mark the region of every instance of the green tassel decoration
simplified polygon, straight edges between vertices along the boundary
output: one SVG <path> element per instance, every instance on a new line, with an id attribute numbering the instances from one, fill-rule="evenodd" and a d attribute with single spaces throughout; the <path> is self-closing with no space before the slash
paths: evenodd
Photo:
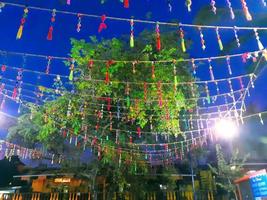
<path id="1" fill-rule="evenodd" d="M 130 97 L 128 96 L 127 95 L 126 100 L 127 107 L 130 107 Z"/>
<path id="2" fill-rule="evenodd" d="M 73 70 L 71 70 L 69 76 L 69 80 L 72 81 L 73 79 Z"/>

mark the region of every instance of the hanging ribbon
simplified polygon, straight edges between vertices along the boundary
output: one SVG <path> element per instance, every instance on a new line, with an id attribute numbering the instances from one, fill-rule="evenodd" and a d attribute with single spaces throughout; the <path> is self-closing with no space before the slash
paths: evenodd
<path id="1" fill-rule="evenodd" d="M 206 48 L 204 37 L 201 27 L 198 27 L 199 32 L 200 34 L 201 46 L 204 51 Z"/>
<path id="2" fill-rule="evenodd" d="M 232 5 L 230 1 L 231 0 L 226 0 L 226 1 L 228 5 L 228 9 L 229 7 L 231 19 L 235 19 L 235 15 L 233 10 Z"/>
<path id="3" fill-rule="evenodd" d="M 252 29 L 254 30 L 255 38 L 256 38 L 259 50 L 263 50 L 264 48 L 264 47 L 261 41 L 260 42 L 260 38 L 258 32 L 256 28 Z"/>
<path id="4" fill-rule="evenodd" d="M 252 17 L 247 6 L 247 4 L 245 0 L 241 0 L 241 4 L 242 4 L 243 11 L 247 20 L 248 21 L 252 21 Z"/>
<path id="5" fill-rule="evenodd" d="M 217 39 L 219 47 L 221 51 L 223 50 L 223 46 L 221 38 L 219 33 L 219 29 L 217 26 L 216 31 Z"/>
<path id="6" fill-rule="evenodd" d="M 130 47 L 133 48 L 134 46 L 134 21 L 132 18 L 130 21 Z"/>
<path id="7" fill-rule="evenodd" d="M 161 50 L 161 46 L 160 31 L 159 24 L 157 21 L 156 26 L 156 48 L 159 52 Z"/>
<path id="8" fill-rule="evenodd" d="M 77 16 L 78 20 L 76 28 L 76 31 L 79 33 L 81 29 L 82 25 L 81 22 L 82 24 L 82 14 L 78 13 Z"/>
<path id="9" fill-rule="evenodd" d="M 237 45 L 239 48 L 241 46 L 240 42 L 237 31 L 238 31 L 236 26 L 235 25 L 233 31 L 234 29 L 234 33 Z"/>
<path id="10" fill-rule="evenodd" d="M 215 7 L 216 3 L 215 0 L 211 0 L 210 4 L 212 8 L 212 11 L 215 15 L 217 11 L 216 5 Z"/>
<path id="11" fill-rule="evenodd" d="M 191 12 L 192 1 L 190 0 L 186 0 L 185 3 L 186 6 L 188 10 L 188 12 Z"/>
<path id="12" fill-rule="evenodd" d="M 26 19 L 28 15 L 28 9 L 26 6 L 24 9 L 24 12 L 23 16 L 20 21 L 20 26 L 17 33 L 16 39 L 21 39 L 23 33 L 23 29 L 26 21 Z"/>
<path id="13" fill-rule="evenodd" d="M 180 32 L 181 46 L 182 52 L 186 52 L 186 48 L 185 44 L 184 33 L 182 27 L 180 27 Z"/>
<path id="14" fill-rule="evenodd" d="M 171 0 L 167 0 L 168 6 L 169 8 L 169 12 L 172 12 L 172 9 Z"/>
<path id="15" fill-rule="evenodd" d="M 107 26 L 105 22 L 106 18 L 106 15 L 102 15 L 101 18 L 101 22 L 98 29 L 98 33 L 102 32 L 103 29 L 107 29 Z"/>
<path id="16" fill-rule="evenodd" d="M 52 16 L 50 20 L 50 25 L 49 30 L 47 36 L 47 40 L 50 40 L 50 42 L 53 38 L 53 33 L 55 21 L 56 19 L 55 20 L 56 14 L 56 9 L 53 9 L 52 12 Z"/>

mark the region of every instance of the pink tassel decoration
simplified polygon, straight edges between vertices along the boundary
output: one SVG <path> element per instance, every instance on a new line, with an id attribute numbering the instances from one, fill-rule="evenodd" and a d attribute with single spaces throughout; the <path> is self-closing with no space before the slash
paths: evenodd
<path id="1" fill-rule="evenodd" d="M 105 22 L 106 18 L 106 15 L 102 15 L 101 18 L 101 22 L 99 26 L 98 31 L 99 33 L 102 32 L 103 29 L 107 29 L 107 26 Z"/>
<path id="2" fill-rule="evenodd" d="M 56 14 L 56 9 L 53 9 L 52 14 L 51 20 L 49 21 L 51 21 L 49 29 L 47 36 L 47 40 L 51 40 L 50 41 L 53 39 L 53 33 L 55 21 L 56 19 L 55 20 Z"/>
<path id="3" fill-rule="evenodd" d="M 71 0 L 67 0 L 66 2 L 68 6 L 69 5 L 71 4 Z"/>

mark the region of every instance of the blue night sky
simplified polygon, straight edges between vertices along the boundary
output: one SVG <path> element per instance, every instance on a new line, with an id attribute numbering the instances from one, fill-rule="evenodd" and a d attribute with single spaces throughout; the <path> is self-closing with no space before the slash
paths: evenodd
<path id="1" fill-rule="evenodd" d="M 21 40 L 16 40 L 16 35 L 20 24 L 20 20 L 23 14 L 23 8 L 5 6 L 0 14 L 0 50 L 26 53 L 41 54 L 49 56 L 67 56 L 71 49 L 70 38 L 82 39 L 89 40 L 89 36 L 95 35 L 106 38 L 118 37 L 121 35 L 129 35 L 130 31 L 130 27 L 128 22 L 123 22 L 107 20 L 108 29 L 103 31 L 99 35 L 97 31 L 100 19 L 89 18 L 83 17 L 82 22 L 81 33 L 76 33 L 77 17 L 72 15 L 67 15 L 57 14 L 52 41 L 47 41 L 46 38 L 50 23 L 51 13 L 44 11 L 29 10 L 27 21 L 24 28 L 23 35 Z M 169 12 L 168 4 L 166 0 L 130 0 L 130 9 L 123 8 L 123 4 L 118 0 L 107 0 L 106 4 L 101 4 L 99 0 L 92 0 L 88 1 L 80 0 L 72 0 L 71 6 L 65 5 L 65 1 L 53 0 L 30 0 L 26 1 L 6 0 L 6 2 L 18 3 L 32 6 L 83 13 L 100 15 L 104 14 L 108 16 L 139 19 L 146 19 L 149 14 L 149 20 L 170 22 L 173 21 L 185 23 L 194 23 L 196 15 L 201 8 L 210 4 L 210 0 L 193 0 L 192 12 L 188 13 L 183 0 L 171 0 L 172 8 L 172 12 Z M 216 35 L 214 29 L 203 29 L 204 36 L 206 41 L 206 50 L 202 52 L 198 31 L 194 28 L 184 28 L 186 39 L 191 39 L 193 43 L 188 52 L 192 58 L 201 57 L 208 57 L 221 55 L 217 43 Z M 247 4 L 254 19 L 252 22 L 247 22 L 243 14 L 236 14 L 236 19 L 231 21 L 230 14 L 225 18 L 216 21 L 211 20 L 213 14 L 210 10 L 209 25 L 246 26 L 257 26 L 257 19 L 262 17 L 266 14 L 267 7 L 263 7 L 260 0 L 247 0 Z M 266 96 L 267 92 L 265 75 L 266 71 L 263 72 L 255 84 L 255 89 L 251 92 L 251 96 L 248 101 L 254 104 L 256 108 L 255 112 L 263 111 L 266 107 Z M 24 73 L 23 80 L 26 83 L 38 84 L 46 86 L 51 86 L 53 78 L 43 75 L 39 81 L 36 74 L 30 73 Z M 47 60 L 34 58 L 26 58 L 25 68 L 44 72 L 46 68 Z M 233 54 L 259 50 L 254 35 L 250 40 L 245 43 L 241 43 L 241 48 L 236 48 L 226 53 Z M 224 60 L 219 62 L 214 62 L 214 71 L 215 79 L 229 77 L 227 70 L 226 63 Z M 23 60 L 21 56 L 15 56 L 9 55 L 5 58 L 0 56 L 0 62 L 15 67 L 23 67 Z M 246 64 L 242 64 L 241 58 L 235 58 L 231 60 L 232 66 L 233 76 L 247 73 Z M 52 60 L 51 73 L 57 74 L 68 75 L 69 69 L 60 61 Z M 207 62 L 201 64 L 196 76 L 202 80 L 210 80 Z M 8 100 L 3 111 L 12 115 L 17 115 L 17 109 L 18 105 L 14 102 Z M 229 30 L 220 31 L 223 44 L 232 40 L 234 36 L 233 31 Z M 135 35 L 145 29 L 155 30 L 154 25 L 135 23 Z M 228 12 L 228 8 L 225 0 L 216 0 L 216 5 L 218 9 L 223 8 Z M 15 80 L 17 71 L 12 70 L 7 70 L 4 77 Z M 240 0 L 231 0 L 234 11 L 242 10 Z M 267 33 L 259 31 L 262 43 L 267 46 Z M 255 119 L 253 123 L 253 128 L 245 130 L 253 130 L 261 124 Z M 22 93 L 34 97 L 34 94 L 22 90 Z M 23 86 L 23 88 L 34 91 L 34 87 Z M 247 31 L 240 31 L 240 35 L 245 34 Z M 207 24 L 203 20 L 201 24 Z M 210 91 L 214 95 L 216 91 Z"/>

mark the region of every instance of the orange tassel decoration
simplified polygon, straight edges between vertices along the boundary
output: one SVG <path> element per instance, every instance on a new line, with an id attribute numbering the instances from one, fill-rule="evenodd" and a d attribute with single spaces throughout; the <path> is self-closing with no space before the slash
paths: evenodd
<path id="1" fill-rule="evenodd" d="M 51 40 L 50 41 L 53 39 L 53 33 L 55 21 L 56 19 L 55 20 L 56 14 L 56 9 L 53 9 L 52 14 L 51 21 L 50 19 L 51 22 L 47 36 L 47 40 Z"/>
<path id="2" fill-rule="evenodd" d="M 23 32 L 24 25 L 26 21 L 26 19 L 28 15 L 28 9 L 27 6 L 24 10 L 24 13 L 22 18 L 20 22 L 20 26 L 17 33 L 16 39 L 21 39 Z"/>

